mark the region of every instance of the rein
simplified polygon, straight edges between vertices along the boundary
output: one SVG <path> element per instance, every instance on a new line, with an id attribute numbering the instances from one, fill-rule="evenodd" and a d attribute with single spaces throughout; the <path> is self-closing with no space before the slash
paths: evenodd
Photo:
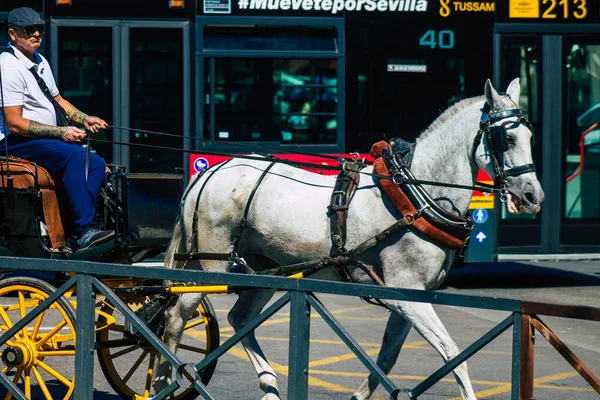
<path id="1" fill-rule="evenodd" d="M 146 144 L 119 142 L 92 138 L 93 141 L 99 143 L 105 143 L 156 149 L 194 154 L 202 154 L 234 158 L 273 162 L 287 165 L 295 167 L 303 167 L 336 171 L 348 171 L 348 167 L 346 167 L 344 162 L 339 166 L 333 166 L 304 162 L 279 159 L 272 155 L 268 155 L 266 159 L 262 156 L 243 155 L 231 153 L 200 150 L 191 150 Z M 489 193 L 504 193 L 504 189 L 499 187 L 482 182 L 476 182 L 476 186 L 463 185 L 425 180 L 421 180 L 398 176 L 396 177 L 365 172 L 361 170 L 359 173 L 365 175 L 374 177 L 380 179 L 391 180 L 397 183 L 446 187 L 468 190 L 476 190 Z M 286 152 L 290 154 L 308 155 L 318 157 L 327 156 L 315 153 Z M 333 158 L 340 161 L 339 157 L 328 156 L 322 158 Z"/>

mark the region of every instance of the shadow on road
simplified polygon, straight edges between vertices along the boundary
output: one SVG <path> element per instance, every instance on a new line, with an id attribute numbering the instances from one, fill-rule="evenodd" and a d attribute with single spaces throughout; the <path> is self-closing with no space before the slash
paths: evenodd
<path id="1" fill-rule="evenodd" d="M 548 265 L 535 265 L 517 262 L 499 262 L 493 263 L 467 264 L 463 267 L 451 270 L 442 287 L 450 287 L 459 289 L 486 288 L 532 288 L 555 287 L 588 286 L 600 286 L 600 263 L 586 263 L 585 273 L 575 271 L 578 267 L 571 263 L 548 263 Z"/>

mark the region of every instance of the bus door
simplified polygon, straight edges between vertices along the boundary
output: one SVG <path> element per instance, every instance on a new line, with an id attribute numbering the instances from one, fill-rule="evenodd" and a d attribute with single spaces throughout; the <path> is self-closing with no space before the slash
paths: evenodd
<path id="1" fill-rule="evenodd" d="M 495 29 L 495 83 L 503 87 L 515 77 L 520 77 L 521 83 L 520 107 L 534 126 L 535 136 L 533 156 L 546 198 L 539 215 L 525 217 L 504 214 L 500 224 L 499 245 L 506 252 L 516 251 L 523 252 L 525 244 L 533 252 L 547 253 L 570 252 L 599 252 L 600 244 L 597 234 L 600 224 L 600 128 L 600 54 L 600 13 L 598 4 L 566 0 L 558 7 L 552 7 L 553 2 L 507 2 L 497 9 Z"/>
<path id="2" fill-rule="evenodd" d="M 62 95 L 82 111 L 103 117 L 113 128 L 94 136 L 93 148 L 108 162 L 124 165 L 129 172 L 153 172 L 174 173 L 175 169 L 186 165 L 180 151 L 165 151 L 151 146 L 165 146 L 179 149 L 184 148 L 184 137 L 190 137 L 191 125 L 191 73 L 189 47 L 189 22 L 172 21 L 131 21 L 51 19 L 51 59 L 53 71 Z M 165 132 L 174 136 L 162 136 L 143 131 Z"/>

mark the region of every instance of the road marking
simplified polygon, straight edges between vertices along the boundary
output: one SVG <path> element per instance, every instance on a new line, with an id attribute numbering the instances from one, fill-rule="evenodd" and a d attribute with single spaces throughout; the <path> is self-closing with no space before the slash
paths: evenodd
<path id="1" fill-rule="evenodd" d="M 354 393 L 354 390 L 339 384 L 328 382 L 317 378 L 312 375 L 344 376 L 349 377 L 367 377 L 369 373 L 361 372 L 346 372 L 322 370 L 316 370 L 314 367 L 340 362 L 357 357 L 352 353 L 309 362 L 309 386 L 320 387 L 336 392 Z M 594 392 L 594 390 L 588 388 L 572 387 L 557 387 L 550 385 L 544 385 L 546 383 L 578 376 L 578 372 L 567 372 L 534 379 L 534 387 L 540 389 L 567 391 L 579 391 Z M 494 381 L 472 380 L 473 384 L 479 385 L 496 386 L 496 387 L 477 392 L 476 396 L 481 399 L 498 394 L 510 392 L 511 388 L 511 383 L 507 383 Z M 408 380 L 421 382 L 427 378 L 426 376 L 415 376 L 407 375 L 389 374 L 388 377 L 393 380 Z M 250 362 L 245 351 L 237 347 L 232 347 L 226 353 L 232 356 Z M 288 367 L 269 359 L 269 363 L 275 372 L 282 375 L 288 376 Z M 409 349 L 421 349 L 425 341 L 407 342 L 403 348 Z M 205 336 L 193 330 L 184 332 L 189 336 L 201 340 L 205 340 Z M 257 337 L 257 340 L 265 340 L 290 341 L 286 338 L 269 338 Z M 442 378 L 439 382 L 450 383 L 456 383 L 455 379 L 451 378 Z M 380 349 L 372 349 L 365 352 L 370 355 L 376 354 Z M 321 341 L 331 345 L 331 342 L 338 343 L 337 341 Z M 449 400 L 462 400 L 462 397 L 456 397 Z M 316 343 L 320 341 L 318 341 L 310 340 Z M 358 343 L 363 347 L 365 345 Z"/>
<path id="2" fill-rule="evenodd" d="M 318 374 L 323 375 L 344 376 L 351 377 L 363 377 L 365 378 L 370 374 L 366 372 L 346 372 L 323 370 L 310 370 L 310 373 Z M 387 376 L 391 379 L 406 380 L 417 381 L 421 382 L 429 377 L 425 376 L 399 375 L 399 374 L 390 374 Z M 472 383 L 477 384 L 494 386 L 501 385 L 505 385 L 505 382 L 491 381 L 472 380 Z M 440 382 L 452 383 L 456 383 L 456 380 L 453 378 L 442 378 Z"/>
<path id="3" fill-rule="evenodd" d="M 340 362 L 352 359 L 356 359 L 356 355 L 353 353 L 349 353 L 338 356 L 335 356 L 313 361 L 309 363 L 309 367 L 314 367 L 326 365 Z M 405 343 L 402 349 L 412 349 L 419 348 L 426 341 L 417 341 L 413 342 Z M 379 354 L 378 353 L 380 349 L 378 348 L 375 349 L 364 351 L 369 355 Z"/>
<path id="4" fill-rule="evenodd" d="M 534 388 L 541 388 L 537 385 L 541 384 L 555 381 L 565 379 L 580 375 L 575 371 L 570 372 L 566 372 L 547 376 L 534 379 Z M 511 382 L 494 388 L 475 393 L 477 398 L 482 399 L 491 396 L 503 393 L 511 392 Z M 583 389 L 581 388 L 560 387 L 560 390 L 566 391 L 577 390 Z M 450 400 L 461 400 L 463 397 L 457 397 Z M 544 385 L 544 388 L 548 388 L 552 385 Z M 559 389 L 556 387 L 552 387 L 552 389 Z"/>
<path id="5" fill-rule="evenodd" d="M 339 345 L 345 345 L 345 343 L 339 340 L 315 339 L 311 338 L 310 343 L 320 344 Z M 268 341 L 285 342 L 289 342 L 289 338 L 257 336 L 256 339 L 259 341 Z M 379 343 L 358 343 L 362 347 L 375 347 L 379 348 L 381 344 Z M 224 334 L 220 333 L 221 338 L 229 338 L 233 336 L 233 334 Z"/>

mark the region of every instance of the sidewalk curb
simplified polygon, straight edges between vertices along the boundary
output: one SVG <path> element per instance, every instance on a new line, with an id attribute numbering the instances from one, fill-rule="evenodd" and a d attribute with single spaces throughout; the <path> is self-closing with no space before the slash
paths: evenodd
<path id="1" fill-rule="evenodd" d="M 576 253 L 572 254 L 498 254 L 498 261 L 595 261 L 600 260 L 600 253 Z"/>

